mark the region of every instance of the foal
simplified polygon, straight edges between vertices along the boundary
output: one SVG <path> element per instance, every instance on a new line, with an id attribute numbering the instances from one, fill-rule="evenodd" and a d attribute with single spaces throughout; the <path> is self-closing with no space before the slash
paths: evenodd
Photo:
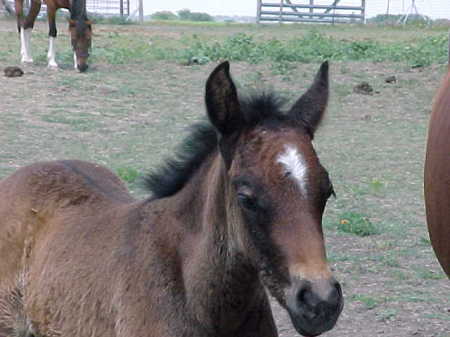
<path id="1" fill-rule="evenodd" d="M 288 312 L 297 331 L 304 336 L 316 336 L 335 326 L 343 305 L 341 289 L 327 265 L 321 221 L 327 199 L 334 193 L 327 171 L 320 163 L 312 145 L 312 138 L 325 110 L 328 97 L 328 63 L 322 65 L 311 87 L 288 111 L 281 110 L 280 102 L 271 94 L 240 100 L 229 72 L 229 63 L 222 63 L 211 73 L 206 85 L 206 104 L 209 121 L 196 127 L 181 149 L 180 154 L 146 179 L 154 197 L 143 201 L 134 201 L 118 177 L 103 167 L 82 161 L 62 161 L 39 163 L 21 169 L 0 183 L 0 336 L 71 336 L 165 337 L 276 337 L 277 333 L 267 295 L 267 289 Z"/>
<path id="2" fill-rule="evenodd" d="M 92 33 L 91 22 L 88 20 L 86 12 L 86 4 L 85 0 L 44 0 L 47 6 L 47 12 L 49 27 L 49 45 L 47 57 L 48 59 L 48 67 L 57 68 L 56 57 L 56 47 L 55 45 L 57 33 L 56 24 L 56 11 L 60 8 L 64 8 L 69 10 L 71 14 L 69 21 L 69 29 L 71 37 L 71 42 L 74 53 L 74 68 L 82 72 L 86 71 L 88 67 L 87 61 L 91 44 L 91 37 Z M 15 0 L 15 5 L 17 20 L 17 24 L 21 42 L 21 63 L 32 63 L 30 40 L 35 20 L 41 8 L 41 0 L 31 0 L 31 6 L 28 15 L 24 17 L 23 10 L 23 0 Z"/>

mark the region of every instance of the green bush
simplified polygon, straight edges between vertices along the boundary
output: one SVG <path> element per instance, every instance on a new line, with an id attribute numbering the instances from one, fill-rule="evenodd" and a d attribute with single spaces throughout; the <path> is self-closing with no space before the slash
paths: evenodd
<path id="1" fill-rule="evenodd" d="M 126 25 L 135 24 L 135 22 L 131 20 L 129 20 L 125 17 L 122 17 L 118 15 L 110 16 L 105 16 L 100 14 L 96 14 L 92 13 L 93 14 L 89 14 L 89 18 L 93 23 L 98 24 L 105 24 L 122 25 Z"/>
<path id="2" fill-rule="evenodd" d="M 196 12 L 192 12 L 188 9 L 183 9 L 177 12 L 179 20 L 187 21 L 208 22 L 214 21 L 213 17 L 210 15 L 206 13 Z"/>
<path id="3" fill-rule="evenodd" d="M 168 11 L 160 11 L 152 14 L 151 17 L 154 20 L 176 20 L 178 19 L 177 15 L 172 12 Z"/>
<path id="4" fill-rule="evenodd" d="M 390 24 L 392 25 L 401 23 L 405 16 L 401 14 L 401 15 L 384 14 L 380 14 L 376 16 L 367 20 L 369 22 L 367 23 L 384 24 Z M 432 21 L 431 20 L 430 18 L 426 16 L 417 14 L 413 14 L 408 16 L 408 19 L 406 23 L 409 25 L 422 25 Z"/>
<path id="5" fill-rule="evenodd" d="M 250 63 L 269 62 L 277 62 L 285 64 L 287 62 L 300 62 L 305 63 L 326 60 L 344 61 L 403 62 L 415 67 L 425 66 L 435 63 L 445 63 L 447 59 L 447 35 L 443 34 L 433 38 L 425 37 L 414 42 L 406 42 L 384 43 L 372 40 L 355 41 L 339 40 L 325 35 L 315 30 L 311 30 L 302 37 L 284 41 L 274 39 L 262 41 L 256 41 L 252 35 L 240 33 L 228 37 L 224 40 L 208 42 L 195 37 L 183 51 L 179 52 L 179 57 L 189 64 L 192 58 L 200 58 L 204 60 L 218 61 L 224 59 L 235 61 L 245 61 Z"/>

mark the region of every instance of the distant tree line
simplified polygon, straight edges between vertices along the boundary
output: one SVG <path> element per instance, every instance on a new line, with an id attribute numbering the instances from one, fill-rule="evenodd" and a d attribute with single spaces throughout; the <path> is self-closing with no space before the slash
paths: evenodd
<path id="1" fill-rule="evenodd" d="M 388 14 L 379 14 L 374 17 L 367 20 L 368 23 L 381 24 L 392 24 L 394 25 L 401 22 L 405 17 L 405 15 L 401 14 L 396 15 Z M 431 18 L 428 17 L 424 15 L 416 14 L 412 14 L 408 16 L 408 18 L 407 22 L 412 24 L 423 23 L 432 22 Z"/>
<path id="2" fill-rule="evenodd" d="M 214 18 L 210 15 L 206 13 L 198 12 L 192 12 L 188 9 L 181 9 L 176 14 L 170 11 L 161 11 L 153 13 L 150 17 L 154 20 L 170 20 L 193 21 L 197 21 L 201 22 L 210 21 L 214 21 Z"/>

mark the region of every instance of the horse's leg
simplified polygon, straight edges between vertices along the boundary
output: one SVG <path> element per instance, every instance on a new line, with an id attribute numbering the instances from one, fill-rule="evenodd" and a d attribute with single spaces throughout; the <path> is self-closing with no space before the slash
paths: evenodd
<path id="1" fill-rule="evenodd" d="M 48 61 L 48 67 L 53 68 L 57 68 L 58 66 L 56 62 L 56 42 L 57 32 L 55 20 L 56 14 L 56 9 L 54 5 L 51 6 L 50 7 L 48 3 L 47 8 L 47 12 L 49 28 L 49 44 L 47 57 Z"/>
<path id="2" fill-rule="evenodd" d="M 21 57 L 21 61 L 26 63 L 25 59 L 29 60 L 30 59 L 27 47 L 25 42 L 26 40 L 25 35 L 26 35 L 23 28 L 24 23 L 23 4 L 23 0 L 15 0 L 15 10 L 16 14 L 17 26 L 21 42 L 21 52 L 20 50 Z M 24 56 L 27 55 L 27 57 Z"/>
<path id="3" fill-rule="evenodd" d="M 32 0 L 30 9 L 28 14 L 24 19 L 23 12 L 23 0 L 16 0 L 16 14 L 18 18 L 18 28 L 20 33 L 21 43 L 21 62 L 33 62 L 31 55 L 31 47 L 30 43 L 32 28 L 33 30 L 35 20 L 40 10 L 41 6 L 41 0 Z"/>
<path id="4" fill-rule="evenodd" d="M 77 61 L 77 57 L 75 51 L 73 52 L 74 64 L 74 69 L 77 70 L 78 68 Z"/>

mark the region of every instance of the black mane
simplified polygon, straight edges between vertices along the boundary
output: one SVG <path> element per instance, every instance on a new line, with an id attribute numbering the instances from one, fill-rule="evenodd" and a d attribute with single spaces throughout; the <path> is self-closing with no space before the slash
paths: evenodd
<path id="1" fill-rule="evenodd" d="M 181 144 L 174 157 L 167 160 L 164 164 L 154 171 L 149 173 L 144 179 L 145 186 L 152 192 L 154 198 L 162 198 L 170 196 L 181 190 L 186 183 L 192 176 L 201 164 L 217 147 L 218 143 L 217 132 L 213 125 L 208 121 L 203 121 L 192 126 L 190 134 L 186 138 Z M 270 93 L 254 94 L 244 98 L 240 98 L 240 105 L 244 123 L 240 126 L 242 129 L 252 127 L 266 122 L 275 123 L 288 119 L 287 115 L 281 109 L 286 101 L 273 93 Z"/>

